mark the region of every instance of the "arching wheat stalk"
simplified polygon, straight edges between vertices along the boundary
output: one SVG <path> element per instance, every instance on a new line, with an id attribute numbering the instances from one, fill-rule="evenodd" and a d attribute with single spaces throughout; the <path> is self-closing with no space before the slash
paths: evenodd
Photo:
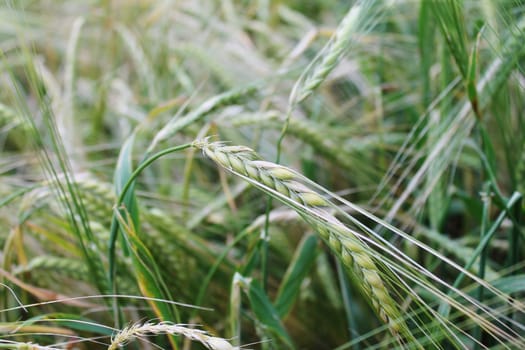
<path id="1" fill-rule="evenodd" d="M 377 314 L 388 326 L 391 332 L 396 336 L 409 333 L 396 301 L 392 298 L 380 276 L 380 272 L 370 253 L 370 248 L 346 226 L 330 213 L 330 203 L 319 194 L 305 185 L 294 171 L 283 166 L 261 160 L 257 154 L 249 148 L 242 146 L 227 146 L 223 143 L 218 142 L 210 143 L 205 140 L 195 142 L 194 146 L 202 150 L 205 154 L 219 165 L 240 175 L 256 186 L 264 190 L 268 188 L 277 192 L 284 198 L 296 203 L 299 213 L 308 223 L 312 225 L 327 243 L 340 257 L 343 262 L 361 283 L 361 287 Z"/>
<path id="2" fill-rule="evenodd" d="M 455 324 L 453 320 L 442 316 L 405 282 L 412 281 L 419 288 L 427 291 L 443 302 L 451 306 L 492 335 L 502 345 L 522 346 L 524 340 L 514 328 L 523 329 L 520 325 L 507 317 L 499 310 L 481 304 L 464 292 L 445 282 L 405 255 L 384 238 L 376 235 L 373 231 L 353 217 L 349 219 L 361 232 L 356 231 L 335 217 L 334 212 L 348 219 L 346 214 L 319 193 L 323 193 L 355 210 L 399 236 L 417 244 L 420 248 L 425 250 L 482 285 L 503 300 L 512 300 L 507 303 L 521 310 L 520 303 L 467 271 L 445 257 L 386 223 L 310 181 L 291 169 L 261 159 L 252 149 L 242 146 L 228 146 L 223 143 L 201 140 L 193 143 L 194 147 L 201 149 L 203 153 L 223 167 L 296 210 L 316 230 L 359 281 L 362 290 L 379 317 L 383 320 L 398 341 L 409 348 L 420 348 L 425 344 L 431 344 L 440 348 L 439 342 L 445 338 L 449 340 L 459 348 L 465 347 L 465 342 L 458 337 L 459 333 L 475 342 L 462 327 Z M 401 316 L 401 309 L 392 295 L 399 295 L 397 290 L 388 290 L 386 281 L 395 275 L 400 275 L 391 282 L 411 295 L 410 299 L 420 306 Z M 436 287 L 434 282 L 455 293 L 461 301 L 450 297 Z M 443 338 L 434 339 L 432 335 L 434 325 L 444 329 Z M 416 323 L 416 328 L 410 330 L 404 319 L 410 319 Z M 416 334 L 419 334 L 425 338 L 416 339 Z"/>

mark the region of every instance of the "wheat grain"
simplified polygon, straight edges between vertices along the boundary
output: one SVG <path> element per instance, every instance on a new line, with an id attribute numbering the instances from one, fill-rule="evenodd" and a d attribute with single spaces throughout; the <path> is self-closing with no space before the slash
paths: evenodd
<path id="1" fill-rule="evenodd" d="M 372 257 L 371 249 L 355 235 L 355 233 L 343 224 L 329 212 L 330 203 L 318 193 L 302 183 L 300 175 L 290 169 L 280 165 L 261 160 L 259 156 L 251 149 L 243 146 L 227 146 L 223 143 L 217 142 L 210 143 L 206 140 L 195 141 L 194 146 L 202 150 L 205 154 L 219 165 L 243 177 L 251 183 L 295 208 L 304 219 L 316 229 L 320 235 L 361 282 L 361 286 L 364 293 L 369 299 L 377 314 L 388 326 L 392 333 L 396 335 L 401 331 L 407 330 L 396 303 L 390 295 L 382 279 L 378 268 Z"/>
<path id="2" fill-rule="evenodd" d="M 143 337 L 149 334 L 160 334 L 181 335 L 191 340 L 199 342 L 205 346 L 208 350 L 232 350 L 239 349 L 238 347 L 234 347 L 225 339 L 208 335 L 205 331 L 187 327 L 184 325 L 172 324 L 167 322 L 163 322 L 156 324 L 147 322 L 143 324 L 136 324 L 126 328 L 121 331 L 114 336 L 108 350 L 115 350 L 120 346 L 128 343 L 132 340 L 138 337 Z"/>

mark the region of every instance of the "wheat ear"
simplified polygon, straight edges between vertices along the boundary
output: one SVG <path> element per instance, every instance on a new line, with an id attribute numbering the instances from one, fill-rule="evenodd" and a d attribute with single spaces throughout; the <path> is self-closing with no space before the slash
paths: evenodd
<path id="1" fill-rule="evenodd" d="M 199 342 L 205 346 L 208 350 L 235 350 L 240 348 L 234 347 L 225 339 L 208 335 L 205 331 L 186 327 L 182 325 L 174 324 L 163 322 L 156 324 L 147 322 L 143 324 L 136 324 L 122 330 L 114 336 L 108 350 L 115 350 L 121 346 L 128 343 L 132 340 L 138 337 L 143 337 L 149 334 L 160 334 L 181 335 L 191 340 Z"/>
<path id="2" fill-rule="evenodd" d="M 210 143 L 205 140 L 195 142 L 194 146 L 202 150 L 205 154 L 219 165 L 242 177 L 257 187 L 271 194 L 287 204 L 291 205 L 303 218 L 317 230 L 320 235 L 361 282 L 361 287 L 377 314 L 388 326 L 391 332 L 395 335 L 407 330 L 396 302 L 390 295 L 382 279 L 378 268 L 372 257 L 370 248 L 356 234 L 337 219 L 329 212 L 330 203 L 315 191 L 311 189 L 302 182 L 299 174 L 290 169 L 280 165 L 262 160 L 252 149 L 242 146 L 228 146 L 219 142 Z"/>
<path id="3" fill-rule="evenodd" d="M 321 60 L 315 67 L 312 73 L 306 77 L 300 88 L 297 98 L 297 103 L 298 103 L 304 100 L 324 81 L 340 60 L 349 46 L 351 36 L 357 27 L 358 22 L 361 10 L 361 6 L 359 4 L 352 7 L 345 17 L 344 17 L 326 48 Z"/>
<path id="4" fill-rule="evenodd" d="M 381 1 L 369 0 L 360 0 L 353 5 L 340 23 L 330 40 L 320 53 L 306 69 L 295 85 L 290 98 L 290 103 L 292 106 L 301 102 L 310 96 L 326 79 L 352 45 L 357 41 L 356 39 L 374 27 L 380 14 L 376 9 L 382 7 L 375 5 Z"/>

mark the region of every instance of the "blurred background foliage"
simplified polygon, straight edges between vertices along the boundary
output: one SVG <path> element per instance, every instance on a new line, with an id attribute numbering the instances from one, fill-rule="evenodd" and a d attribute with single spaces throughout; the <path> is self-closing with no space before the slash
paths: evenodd
<path id="1" fill-rule="evenodd" d="M 192 149 L 161 158 L 143 172 L 135 184 L 131 215 L 136 227 L 129 228 L 137 256 L 129 253 L 123 240 L 116 243 L 116 282 L 119 294 L 160 298 L 208 308 L 213 311 L 163 305 L 134 298 L 93 298 L 20 308 L 17 298 L 25 305 L 62 298 L 116 293 L 109 284 L 111 226 L 116 217 L 117 196 L 132 170 L 151 153 L 153 139 L 156 151 L 208 136 L 251 147 L 269 161 L 277 160 L 277 144 L 287 117 L 289 121 L 279 161 L 374 214 L 442 254 L 440 259 L 379 225 L 373 229 L 438 277 L 453 285 L 461 273 L 451 267 L 445 256 L 518 300 L 523 300 L 524 207 L 519 198 L 525 189 L 524 2 L 517 0 L 371 1 L 337 64 L 315 92 L 288 112 L 293 85 L 327 53 L 323 49 L 352 6 L 363 6 L 363 2 L 328 0 L 189 1 L 149 0 L 79 1 L 23 0 L 4 2 L 0 7 L 0 242 L 1 250 L 0 346 L 29 341 L 61 348 L 105 349 L 116 326 L 173 315 L 170 321 L 197 324 L 211 333 L 255 349 L 391 348 L 396 345 L 356 287 L 360 282 L 347 278 L 338 260 L 297 214 L 274 200 L 270 205 L 264 194 L 216 168 Z M 479 334 L 467 318 L 455 318 L 486 348 L 496 346 L 495 336 Z M 495 308 L 518 322 L 523 322 L 522 309 L 494 303 Z M 424 302 L 437 309 L 437 298 L 415 288 Z M 176 125 L 168 138 L 157 136 L 167 124 Z M 476 347 L 472 338 L 459 336 L 465 348 Z M 168 338 L 156 337 L 149 341 L 168 348 Z M 373 226 L 368 217 L 349 212 L 366 225 Z M 523 342 L 524 329 L 516 329 L 516 340 Z M 457 282 L 459 287 L 468 288 L 472 281 Z M 481 293 L 481 304 L 494 301 Z M 137 348 L 155 348 L 144 341 Z M 437 348 L 453 347 L 444 340 Z M 411 304 L 410 295 L 398 304 Z M 178 339 L 180 349 L 191 348 Z"/>

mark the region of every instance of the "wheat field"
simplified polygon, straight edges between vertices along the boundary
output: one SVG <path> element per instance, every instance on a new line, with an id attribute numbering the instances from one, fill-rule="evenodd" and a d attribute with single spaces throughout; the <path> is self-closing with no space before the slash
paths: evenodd
<path id="1" fill-rule="evenodd" d="M 0 349 L 206 349 L 211 350 L 272 349 L 525 349 L 525 2 L 521 0 L 218 0 L 95 0 L 91 1 L 5 0 L 0 3 Z"/>

